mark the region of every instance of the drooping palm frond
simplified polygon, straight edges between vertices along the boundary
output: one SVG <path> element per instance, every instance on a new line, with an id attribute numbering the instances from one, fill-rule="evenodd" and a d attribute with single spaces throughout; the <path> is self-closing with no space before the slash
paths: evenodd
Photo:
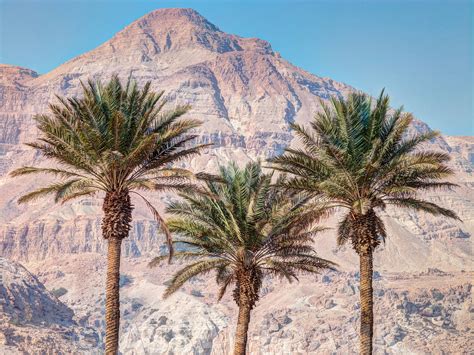
<path id="1" fill-rule="evenodd" d="M 175 242 L 185 247 L 186 251 L 178 254 L 186 259 L 191 258 L 196 261 L 179 271 L 171 281 L 166 296 L 176 291 L 191 277 L 214 270 L 216 271 L 216 280 L 220 287 L 218 298 L 222 297 L 229 285 L 238 283 L 242 275 L 260 275 L 271 274 L 294 280 L 300 272 L 316 272 L 322 269 L 335 267 L 333 263 L 318 257 L 313 249 L 313 237 L 322 230 L 318 223 L 328 212 L 328 206 L 314 204 L 306 205 L 307 199 L 289 195 L 272 184 L 272 174 L 264 174 L 259 163 L 250 163 L 242 170 L 233 163 L 227 167 L 221 167 L 219 175 L 204 180 L 209 194 L 180 193 L 181 201 L 172 201 L 167 208 L 167 212 L 175 216 L 168 223 L 170 230 L 180 236 Z M 156 266 L 164 257 L 157 257 L 149 265 Z M 262 280 L 254 280 L 255 285 L 259 285 Z"/>
<path id="2" fill-rule="evenodd" d="M 203 257 L 199 257 L 202 259 L 186 266 L 180 270 L 175 274 L 171 280 L 170 287 L 169 285 L 164 294 L 165 298 L 169 296 L 173 293 L 177 291 L 181 286 L 191 278 L 195 276 L 209 272 L 215 269 L 226 265 L 226 261 L 219 259 L 212 259 Z"/>

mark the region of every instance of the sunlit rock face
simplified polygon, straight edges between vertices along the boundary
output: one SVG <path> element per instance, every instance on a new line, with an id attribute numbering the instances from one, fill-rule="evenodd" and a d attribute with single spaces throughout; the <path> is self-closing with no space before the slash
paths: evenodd
<path id="1" fill-rule="evenodd" d="M 51 292 L 47 290 L 43 284 L 20 264 L 0 258 L 0 352 L 5 354 L 14 353 L 36 353 L 40 351 L 51 353 L 71 353 L 81 351 L 89 352 L 99 348 L 99 335 L 91 328 L 79 325 L 74 318 L 73 310 L 61 302 L 55 295 L 55 291 Z"/>
<path id="2" fill-rule="evenodd" d="M 122 313 L 120 348 L 124 354 L 209 354 L 220 355 L 232 353 L 237 309 L 230 293 L 220 303 L 215 302 L 218 292 L 213 275 L 198 277 L 187 283 L 181 291 L 164 300 L 161 295 L 171 275 L 182 265 L 179 261 L 171 265 L 165 263 L 156 269 L 147 268 L 148 258 L 126 258 L 122 263 L 121 276 L 121 309 Z M 333 271 L 311 276 L 302 276 L 299 283 L 288 285 L 286 281 L 275 279 L 266 279 L 262 287 L 261 298 L 253 312 L 249 334 L 249 354 L 323 354 L 335 352 L 339 354 L 357 354 L 358 345 L 359 303 L 359 276 L 357 271 Z M 471 283 L 474 273 L 466 271 L 447 272 L 434 268 L 418 272 L 378 272 L 374 273 L 375 327 L 375 354 L 424 354 L 440 352 L 452 353 L 454 349 L 460 349 L 460 353 L 472 347 L 470 318 L 473 312 Z M 78 322 L 96 329 L 102 343 L 104 334 L 105 274 L 106 261 L 99 253 L 79 253 L 28 264 L 29 269 L 51 290 L 67 290 L 59 299 L 73 309 Z"/>
<path id="3" fill-rule="evenodd" d="M 266 41 L 224 33 L 192 9 L 165 9 L 155 11 L 134 22 L 101 46 L 75 58 L 48 73 L 40 75 L 29 69 L 0 64 L 0 256 L 27 263 L 35 273 L 39 272 L 47 287 L 58 287 L 64 281 L 66 289 L 83 282 L 89 287 L 80 292 L 82 299 L 75 299 L 73 291 L 60 297 L 82 319 L 84 325 L 102 327 L 101 298 L 81 276 L 79 264 L 85 267 L 93 261 L 83 255 L 104 255 L 106 245 L 100 235 L 101 197 L 81 199 L 64 205 L 55 205 L 49 200 L 36 201 L 21 207 L 15 202 L 20 195 L 49 180 L 36 177 L 10 178 L 7 172 L 22 165 L 50 164 L 33 150 L 23 145 L 38 136 L 33 115 L 48 112 L 48 103 L 54 102 L 56 96 L 80 96 L 80 81 L 91 79 L 108 80 L 114 73 L 125 79 L 131 74 L 141 85 L 150 79 L 154 90 L 165 90 L 169 109 L 178 104 L 189 104 L 193 107 L 188 116 L 202 120 L 203 124 L 197 131 L 200 142 L 212 142 L 213 146 L 186 164 L 196 171 L 214 171 L 221 164 L 234 160 L 242 164 L 251 159 L 263 159 L 281 153 L 286 146 L 299 144 L 290 128 L 291 122 L 306 124 L 320 108 L 320 100 L 326 101 L 332 96 L 344 96 L 355 89 L 345 84 L 311 74 L 287 62 Z M 376 269 L 388 273 L 412 273 L 435 268 L 454 273 L 472 270 L 472 235 L 474 231 L 474 142 L 472 137 L 441 137 L 427 144 L 426 148 L 450 152 L 456 175 L 452 180 L 460 186 L 453 191 L 444 191 L 431 194 L 429 198 L 456 211 L 462 219 L 462 223 L 418 213 L 388 209 L 383 215 L 390 237 L 376 254 Z M 294 313 L 286 315 L 294 321 L 287 323 L 285 310 L 270 310 L 271 303 L 265 301 L 263 297 L 258 326 L 280 330 L 259 335 L 261 348 L 278 353 L 278 349 L 313 352 L 319 349 L 352 349 L 353 339 L 343 344 L 311 339 L 301 340 L 298 333 L 283 336 L 281 330 L 295 327 L 306 319 L 320 308 L 331 314 L 340 308 L 324 300 L 308 308 L 302 306 L 301 320 L 296 321 Z M 176 353 L 193 351 L 197 353 L 224 352 L 232 341 L 233 304 L 229 302 L 223 311 L 212 306 L 212 314 L 202 320 L 209 330 L 205 332 L 195 331 L 193 322 L 183 331 L 185 340 L 173 341 Z M 163 240 L 151 215 L 140 201 L 135 201 L 133 229 L 124 246 L 124 257 L 131 263 L 143 263 L 163 248 Z M 130 331 L 122 340 L 125 349 L 131 349 L 146 337 L 147 348 L 153 343 L 157 352 L 164 342 L 153 335 L 153 329 L 164 336 L 171 329 L 174 335 L 179 333 L 180 322 L 166 315 L 168 330 L 150 321 L 160 322 L 158 314 L 176 306 L 170 302 L 149 320 L 138 325 L 134 322 L 151 311 L 147 295 L 132 296 L 141 299 L 142 306 L 139 310 L 131 305 L 125 327 Z M 337 248 L 333 232 L 329 230 L 316 241 L 319 254 L 337 262 L 344 273 L 356 272 L 358 263 L 356 256 L 349 247 Z M 43 265 L 49 265 L 59 257 L 71 257 L 71 280 L 44 274 Z M 391 330 L 379 342 L 409 342 L 410 336 L 402 336 L 412 325 L 401 322 L 399 333 Z M 311 289 L 319 287 L 317 282 L 306 281 L 291 287 L 311 296 Z M 172 196 L 151 195 L 151 200 L 160 210 Z M 418 119 L 411 127 L 411 132 L 422 132 L 431 129 Z M 157 271 L 157 287 L 162 287 L 168 271 Z M 102 268 L 97 265 L 97 288 L 102 287 Z M 351 312 L 357 299 L 354 295 L 344 312 Z M 449 333 L 448 328 L 434 326 L 442 337 Z M 383 305 L 396 307 L 396 302 L 388 297 Z M 301 307 L 289 299 L 286 308 Z M 325 223 L 333 227 L 337 221 L 336 216 Z M 408 296 L 416 297 L 418 290 L 408 290 Z M 197 344 L 197 338 L 204 338 L 207 345 Z M 204 304 L 213 300 L 196 298 Z M 349 326 L 358 326 L 354 317 Z M 279 290 L 272 289 L 272 294 L 280 295 Z"/>

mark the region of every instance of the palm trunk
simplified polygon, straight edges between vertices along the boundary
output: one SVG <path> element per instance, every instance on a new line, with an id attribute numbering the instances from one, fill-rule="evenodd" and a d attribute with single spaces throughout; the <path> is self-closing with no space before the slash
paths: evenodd
<path id="1" fill-rule="evenodd" d="M 107 270 L 106 287 L 106 310 L 105 314 L 106 324 L 106 330 L 105 353 L 108 355 L 114 355 L 118 354 L 119 335 L 120 323 L 120 303 L 119 290 L 120 270 L 121 248 L 122 240 L 127 237 L 130 229 L 132 207 L 128 190 L 108 192 L 104 200 L 103 207 L 104 214 L 102 226 L 102 233 L 104 238 L 108 240 Z"/>
<path id="2" fill-rule="evenodd" d="M 373 289 L 372 285 L 373 269 L 373 256 L 371 248 L 367 248 L 369 250 L 360 254 L 360 303 L 361 307 L 360 330 L 360 355 L 372 355 L 373 327 Z"/>
<path id="3" fill-rule="evenodd" d="M 111 238 L 108 242 L 107 268 L 106 291 L 106 313 L 105 317 L 106 321 L 106 348 L 105 353 L 109 355 L 114 355 L 118 353 L 119 330 L 120 326 L 120 302 L 119 291 L 120 269 L 121 244 L 122 240 L 117 238 Z"/>
<path id="4" fill-rule="evenodd" d="M 239 307 L 239 312 L 237 326 L 235 336 L 234 355 L 245 355 L 247 347 L 247 341 L 248 331 L 250 320 L 251 307 L 247 299 L 241 300 L 241 304 Z"/>
<path id="5" fill-rule="evenodd" d="M 373 271 L 373 252 L 380 243 L 377 233 L 376 224 L 376 216 L 375 212 L 372 208 L 364 214 L 355 216 L 352 222 L 353 234 L 351 238 L 354 248 L 359 255 L 360 267 L 360 306 L 361 310 L 360 319 L 360 334 L 359 338 L 360 344 L 360 355 L 371 355 L 373 350 L 373 289 L 372 285 Z"/>

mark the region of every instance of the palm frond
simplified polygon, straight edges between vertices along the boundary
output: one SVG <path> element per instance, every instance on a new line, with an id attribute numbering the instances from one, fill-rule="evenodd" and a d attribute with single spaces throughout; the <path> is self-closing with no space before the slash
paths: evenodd
<path id="1" fill-rule="evenodd" d="M 170 231 L 165 221 L 161 216 L 158 211 L 144 196 L 139 193 L 135 191 L 131 192 L 135 194 L 142 198 L 142 199 L 153 214 L 153 215 L 159 226 L 162 231 L 165 235 L 168 248 L 168 262 L 171 263 L 174 251 L 173 243 L 173 239 Z"/>
<path id="2" fill-rule="evenodd" d="M 204 274 L 210 271 L 226 264 L 226 261 L 221 259 L 208 259 L 210 258 L 198 261 L 187 266 L 177 272 L 170 281 L 170 284 L 166 290 L 163 297 L 165 298 L 169 297 L 172 293 L 176 292 L 183 284 L 193 277 L 200 274 Z"/>
<path id="3" fill-rule="evenodd" d="M 388 198 L 387 203 L 397 206 L 412 209 L 417 211 L 421 211 L 429 213 L 433 215 L 439 215 L 462 221 L 457 214 L 451 210 L 441 207 L 434 203 L 424 200 L 413 198 Z"/>

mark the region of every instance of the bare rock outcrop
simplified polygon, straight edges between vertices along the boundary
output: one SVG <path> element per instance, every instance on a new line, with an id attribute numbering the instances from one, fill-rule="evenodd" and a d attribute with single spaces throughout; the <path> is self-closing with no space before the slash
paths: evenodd
<path id="1" fill-rule="evenodd" d="M 231 353 L 236 322 L 237 308 L 230 294 L 226 295 L 220 303 L 215 302 L 218 291 L 213 275 L 196 278 L 168 299 L 162 300 L 161 295 L 170 277 L 180 265 L 163 265 L 155 269 L 147 268 L 147 259 L 126 259 L 122 264 L 122 325 L 121 350 L 128 354 L 177 354 L 188 353 L 221 355 Z M 359 277 L 357 271 L 345 272 L 327 272 L 321 275 L 302 276 L 299 282 L 289 285 L 285 280 L 265 279 L 262 296 L 252 314 L 249 336 L 249 353 L 254 354 L 355 354 L 358 347 L 359 305 Z M 473 345 L 472 312 L 472 272 L 447 272 L 441 269 L 423 269 L 415 273 L 376 272 L 374 276 L 375 322 L 375 354 L 405 354 L 452 353 L 452 349 L 458 349 L 458 354 L 468 354 Z M 70 257 L 63 257 L 28 265 L 50 289 L 66 288 L 67 292 L 59 298 L 75 312 L 81 324 L 103 330 L 104 280 L 105 260 L 100 254 L 86 253 Z M 90 277 L 84 279 L 84 272 Z"/>
<path id="2" fill-rule="evenodd" d="M 97 350 L 99 338 L 97 334 L 93 329 L 79 326 L 75 320 L 73 310 L 58 300 L 56 296 L 47 290 L 41 282 L 20 264 L 8 261 L 0 257 L 0 353 L 35 353 L 39 351 L 51 353 L 61 353 L 92 352 Z"/>

